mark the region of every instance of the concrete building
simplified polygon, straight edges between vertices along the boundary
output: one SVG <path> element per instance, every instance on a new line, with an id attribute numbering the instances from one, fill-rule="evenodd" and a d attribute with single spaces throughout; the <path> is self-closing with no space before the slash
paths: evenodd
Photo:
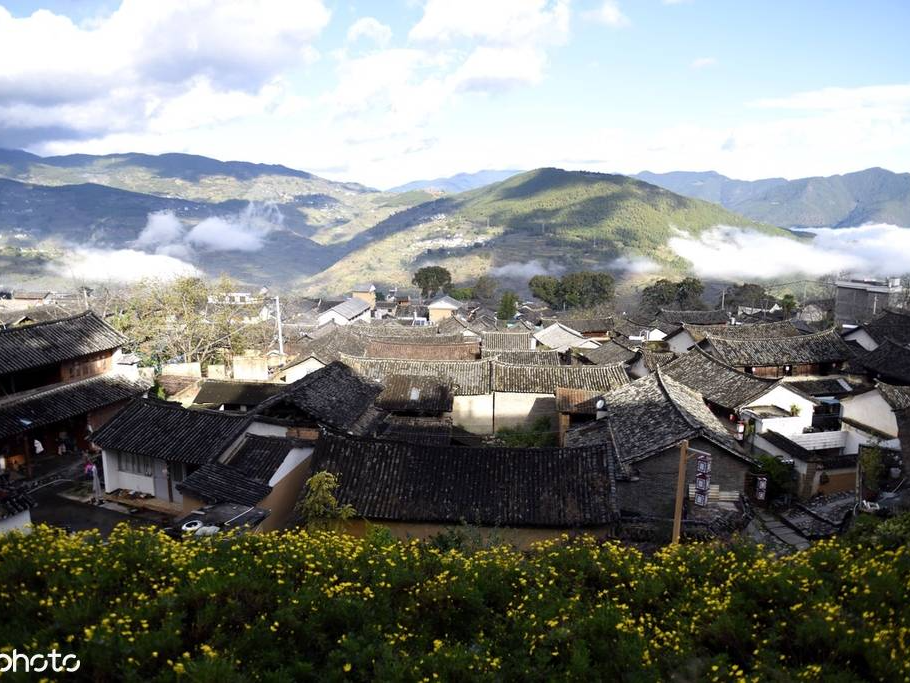
<path id="1" fill-rule="evenodd" d="M 869 321 L 886 308 L 899 306 L 903 289 L 899 278 L 888 278 L 886 279 L 846 279 L 836 281 L 835 312 L 835 321 L 839 324 L 861 324 Z"/>

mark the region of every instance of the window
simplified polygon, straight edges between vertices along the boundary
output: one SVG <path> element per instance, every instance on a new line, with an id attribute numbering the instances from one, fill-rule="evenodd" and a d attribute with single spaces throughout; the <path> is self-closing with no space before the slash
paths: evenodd
<path id="1" fill-rule="evenodd" d="M 153 460 L 145 456 L 125 453 L 117 453 L 118 471 L 149 477 L 153 476 Z"/>

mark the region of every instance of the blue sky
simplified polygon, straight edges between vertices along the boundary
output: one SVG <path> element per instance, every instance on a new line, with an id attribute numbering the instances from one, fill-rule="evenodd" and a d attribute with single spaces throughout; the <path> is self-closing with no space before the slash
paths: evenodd
<path id="1" fill-rule="evenodd" d="M 409 180 L 488 168 L 529 168 L 546 165 L 623 172 L 713 169 L 740 178 L 842 173 L 875 165 L 910 172 L 910 3 L 899 0 L 766 2 L 690 0 L 446 0 L 330 3 L 317 0 L 258 2 L 200 0 L 0 2 L 0 146 L 27 148 L 40 154 L 185 151 L 218 157 L 282 163 L 332 177 L 386 187 Z"/>

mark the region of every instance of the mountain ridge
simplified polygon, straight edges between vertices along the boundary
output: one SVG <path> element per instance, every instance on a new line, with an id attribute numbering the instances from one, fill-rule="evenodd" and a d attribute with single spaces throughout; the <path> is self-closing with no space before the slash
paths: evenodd
<path id="1" fill-rule="evenodd" d="M 485 169 L 473 173 L 465 172 L 459 173 L 449 176 L 440 177 L 430 180 L 416 180 L 389 189 L 387 192 L 400 193 L 418 190 L 442 191 L 448 193 L 458 193 L 475 189 L 504 180 L 524 172 L 519 170 L 505 170 Z"/>

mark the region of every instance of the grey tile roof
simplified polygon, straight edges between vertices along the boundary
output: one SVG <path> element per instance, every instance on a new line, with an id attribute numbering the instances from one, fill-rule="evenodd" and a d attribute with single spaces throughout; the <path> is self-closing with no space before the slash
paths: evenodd
<path id="1" fill-rule="evenodd" d="M 13 516 L 37 506 L 37 503 L 29 494 L 12 489 L 0 488 L 0 520 Z"/>
<path id="2" fill-rule="evenodd" d="M 427 308 L 444 308 L 457 310 L 463 306 L 463 302 L 457 300 L 449 296 L 445 295 L 435 299 L 427 304 Z"/>
<path id="3" fill-rule="evenodd" d="M 910 349 L 897 343 L 890 339 L 884 339 L 877 348 L 857 358 L 857 363 L 863 367 L 866 371 L 876 376 L 903 383 L 910 384 Z"/>
<path id="4" fill-rule="evenodd" d="M 901 411 L 910 408 L 910 387 L 894 385 L 879 381 L 875 384 L 884 398 L 891 408 L 895 411 Z"/>
<path id="5" fill-rule="evenodd" d="M 426 336 L 435 337 L 438 332 L 437 327 L 429 325 L 417 326 L 403 324 L 403 321 L 384 319 L 380 320 L 372 320 L 368 323 L 357 323 L 349 327 L 350 331 L 364 337 L 422 337 Z"/>
<path id="6" fill-rule="evenodd" d="M 580 349 L 576 350 L 577 355 L 596 365 L 612 364 L 619 363 L 629 363 L 637 357 L 637 351 L 613 339 L 601 343 L 599 347 L 588 349 Z"/>
<path id="7" fill-rule="evenodd" d="M 772 389 L 778 382 L 773 379 L 759 377 L 739 371 L 696 347 L 663 368 L 663 374 L 701 394 L 704 399 L 722 408 L 734 411 Z"/>
<path id="8" fill-rule="evenodd" d="M 887 309 L 878 316 L 862 327 L 879 345 L 888 338 L 899 344 L 905 345 L 910 344 L 910 312 L 898 309 Z"/>
<path id="9" fill-rule="evenodd" d="M 386 430 L 382 433 L 381 438 L 394 441 L 402 441 L 416 444 L 440 446 L 447 446 L 451 444 L 452 426 L 452 421 L 450 417 L 421 416 L 389 416 L 386 420 Z"/>
<path id="10" fill-rule="evenodd" d="M 251 420 L 248 416 L 201 409 L 186 409 L 177 404 L 148 399 L 138 399 L 133 401 L 95 433 L 93 441 L 102 448 L 166 460 L 197 464 L 214 461 L 244 430 Z"/>
<path id="11" fill-rule="evenodd" d="M 392 412 L 419 412 L 432 413 L 451 412 L 453 407 L 453 393 L 450 381 L 433 377 L 424 377 L 408 375 L 392 375 L 385 378 L 384 387 L 377 399 L 376 404 L 384 410 Z"/>
<path id="12" fill-rule="evenodd" d="M 789 337 L 782 337 L 759 339 L 732 339 L 708 334 L 706 338 L 715 354 L 730 366 L 743 367 L 775 366 L 843 362 L 853 357 L 853 353 L 833 328 L 818 333 Z"/>
<path id="13" fill-rule="evenodd" d="M 560 354 L 556 350 L 539 351 L 535 350 L 515 351 L 487 350 L 482 350 L 482 358 L 495 359 L 502 363 L 514 365 L 533 365 L 556 366 L 562 364 Z"/>
<path id="14" fill-rule="evenodd" d="M 718 336 L 730 339 L 760 339 L 778 337 L 791 337 L 800 336 L 800 331 L 790 322 L 790 320 L 775 322 L 732 325 L 728 324 L 710 325 L 683 324 L 682 328 L 690 334 L 694 341 L 701 342 L 708 335 Z"/>
<path id="15" fill-rule="evenodd" d="M 613 459 L 609 444 L 580 448 L 546 449 L 470 448 L 450 446 L 430 446 L 388 441 L 360 441 L 327 434 L 319 440 L 314 456 L 313 471 L 327 471 L 339 476 L 338 502 L 353 505 L 358 515 L 375 520 L 456 524 L 464 522 L 486 526 L 579 527 L 609 524 L 618 518 L 613 471 Z"/>
<path id="16" fill-rule="evenodd" d="M 606 333 L 614 329 L 614 320 L 612 317 L 598 318 L 576 318 L 554 317 L 545 317 L 540 319 L 543 326 L 548 326 L 558 322 L 567 327 L 582 334 Z"/>
<path id="17" fill-rule="evenodd" d="M 538 343 L 546 347 L 561 351 L 565 351 L 570 348 L 586 346 L 591 348 L 597 344 L 582 335 L 568 328 L 560 323 L 555 323 L 533 334 Z"/>
<path id="18" fill-rule="evenodd" d="M 0 400 L 0 439 L 77 416 L 133 398 L 146 392 L 152 383 L 138 379 L 134 380 L 115 374 L 107 374 L 14 395 Z"/>
<path id="19" fill-rule="evenodd" d="M 822 377 L 818 378 L 796 379 L 788 380 L 786 385 L 794 388 L 810 396 L 839 396 L 848 394 L 852 392 L 853 388 L 845 379 L 836 377 Z"/>
<path id="20" fill-rule="evenodd" d="M 126 339 L 92 312 L 87 312 L 67 318 L 0 330 L 0 375 L 58 363 L 83 356 L 116 349 L 125 343 Z"/>
<path id="21" fill-rule="evenodd" d="M 355 356 L 362 356 L 365 352 L 367 341 L 365 337 L 346 330 L 344 328 L 340 328 L 302 345 L 299 356 L 303 360 L 312 357 L 327 365 L 341 359 L 342 355 Z"/>
<path id="22" fill-rule="evenodd" d="M 590 445 L 607 442 L 612 444 L 619 460 L 625 467 L 677 445 L 686 439 L 701 437 L 743 459 L 747 459 L 718 418 L 708 409 L 700 395 L 667 376 L 661 368 L 656 372 L 604 396 L 605 418 L 569 429 L 566 434 L 566 446 Z"/>
<path id="23" fill-rule="evenodd" d="M 600 366 L 545 366 L 509 365 L 494 361 L 492 365 L 493 373 L 493 390 L 503 392 L 530 393 L 555 393 L 556 388 L 587 389 L 605 392 L 611 391 L 629 383 L 629 378 L 623 365 L 619 364 Z"/>
<path id="24" fill-rule="evenodd" d="M 414 360 L 444 360 L 461 361 L 476 360 L 480 355 L 480 345 L 478 341 L 467 341 L 461 337 L 453 343 L 443 343 L 433 344 L 421 343 L 415 344 L 407 339 L 399 339 L 390 341 L 375 338 L 368 340 L 364 356 L 370 358 L 384 358 Z M 421 342 L 431 338 L 420 338 Z"/>
<path id="25" fill-rule="evenodd" d="M 557 412 L 563 413 L 587 415 L 596 415 L 597 411 L 597 403 L 603 396 L 603 392 L 583 389 L 577 389 L 557 388 L 555 393 L 556 395 L 556 408 Z"/>
<path id="26" fill-rule="evenodd" d="M 275 417 L 290 408 L 294 418 L 301 418 L 345 432 L 361 435 L 368 435 L 373 433 L 385 415 L 373 406 L 383 387 L 360 376 L 342 362 L 334 362 L 309 374 L 286 387 L 284 391 L 267 400 L 254 409 L 252 413 Z"/>
<path id="27" fill-rule="evenodd" d="M 526 331 L 520 332 L 482 332 L 483 348 L 486 351 L 496 350 L 497 351 L 528 351 L 533 350 L 533 343 L 531 334 Z"/>
<path id="28" fill-rule="evenodd" d="M 729 322 L 729 316 L 725 310 L 682 310 L 660 309 L 656 320 L 678 326 L 683 324 L 710 325 L 721 325 Z"/>
<path id="29" fill-rule="evenodd" d="M 430 377 L 451 382 L 455 396 L 490 394 L 490 361 L 485 360 L 471 361 L 422 361 L 387 359 L 372 359 L 343 356 L 341 360 L 363 377 L 382 383 L 389 377 L 395 375 L 406 375 L 416 377 Z"/>
<path id="30" fill-rule="evenodd" d="M 673 361 L 676 357 L 675 353 L 669 352 L 653 351 L 642 347 L 638 352 L 642 359 L 644 365 L 649 372 L 653 372 L 659 367 L 664 366 Z"/>

